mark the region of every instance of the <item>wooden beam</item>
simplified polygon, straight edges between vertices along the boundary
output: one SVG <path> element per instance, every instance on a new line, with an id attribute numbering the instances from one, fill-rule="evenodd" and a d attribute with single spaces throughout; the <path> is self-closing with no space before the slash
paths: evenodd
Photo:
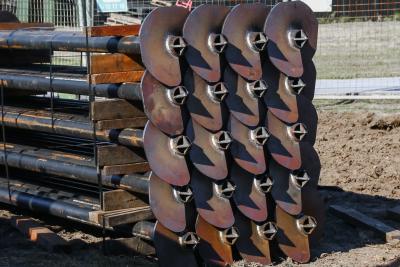
<path id="1" fill-rule="evenodd" d="M 91 80 L 93 85 L 100 84 L 114 83 L 135 82 L 139 82 L 141 79 L 144 73 L 144 71 L 129 71 L 125 72 L 119 72 L 111 73 L 95 74 L 91 75 Z"/>
<path id="2" fill-rule="evenodd" d="M 137 154 L 134 149 L 124 146 L 113 144 L 111 145 L 98 146 L 98 165 L 102 167 L 103 166 L 117 165 L 128 164 L 132 163 L 145 162 L 145 158 Z"/>
<path id="3" fill-rule="evenodd" d="M 117 72 L 140 71 L 144 70 L 143 64 L 141 61 L 141 57 L 133 55 L 128 55 L 116 53 L 117 54 L 99 54 L 91 56 L 91 73 L 94 74 L 113 73 Z"/>
<path id="4" fill-rule="evenodd" d="M 138 35 L 140 30 L 140 25 L 116 25 L 114 26 L 99 26 L 89 27 L 88 30 L 89 36 L 93 37 L 114 36 L 125 36 Z"/>
<path id="5" fill-rule="evenodd" d="M 113 211 L 125 209 L 144 207 L 149 206 L 144 201 L 138 198 L 131 193 L 121 189 L 117 189 L 111 191 L 103 192 L 103 211 Z"/>
<path id="6" fill-rule="evenodd" d="M 100 218 L 100 222 L 103 222 L 103 217 L 104 215 L 104 222 L 106 227 L 112 227 L 120 225 L 128 224 L 133 223 L 140 221 L 153 219 L 154 217 L 150 207 L 141 207 L 139 208 L 138 208 L 123 210 L 113 213 L 114 212 L 107 213 L 102 216 L 101 214 Z"/>
<path id="7" fill-rule="evenodd" d="M 349 223 L 353 225 L 358 226 L 364 227 L 376 233 L 381 237 L 387 242 L 398 241 L 400 240 L 400 231 L 395 229 L 376 219 L 370 217 L 356 210 L 349 208 L 344 207 L 337 205 L 331 205 L 330 210 L 333 214 Z"/>
<path id="8" fill-rule="evenodd" d="M 143 117 L 127 118 L 121 119 L 105 120 L 101 120 L 96 122 L 96 128 L 99 130 L 121 129 L 128 128 L 143 128 L 147 122 L 148 118 L 144 116 Z"/>
<path id="9" fill-rule="evenodd" d="M 112 227 L 125 224 L 138 222 L 138 221 L 154 219 L 154 216 L 149 206 L 141 207 L 121 210 L 113 211 L 94 211 L 89 213 L 89 217 L 91 222 L 95 224 L 102 225 L 104 224 L 105 227 Z"/>
<path id="10" fill-rule="evenodd" d="M 120 175 L 138 173 L 143 173 L 151 170 L 148 163 L 146 162 L 142 162 L 144 163 L 136 163 L 120 165 L 106 166 L 103 167 L 102 171 L 102 175 L 106 176 L 113 175 Z"/>
<path id="11" fill-rule="evenodd" d="M 71 247 L 69 243 L 61 237 L 35 220 L 31 218 L 22 216 L 13 216 L 11 219 L 11 225 L 18 230 L 32 241 L 36 243 L 40 246 L 51 252 L 61 252 L 61 251 L 65 252 L 70 251 Z"/>
<path id="12" fill-rule="evenodd" d="M 123 99 L 105 99 L 103 100 L 97 100 L 91 103 L 92 120 L 96 121 L 105 120 L 123 119 L 127 118 L 144 117 L 145 115 L 143 111 L 139 108 L 134 105 L 133 103 Z"/>
<path id="13" fill-rule="evenodd" d="M 15 30 L 19 29 L 38 28 L 45 28 L 54 29 L 54 24 L 50 23 L 0 23 L 0 30 Z"/>

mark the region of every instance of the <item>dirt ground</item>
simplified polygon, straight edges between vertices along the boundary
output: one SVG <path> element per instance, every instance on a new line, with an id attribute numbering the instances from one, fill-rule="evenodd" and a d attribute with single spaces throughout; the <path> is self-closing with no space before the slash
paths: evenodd
<path id="1" fill-rule="evenodd" d="M 316 101 L 319 114 L 319 127 L 316 147 L 321 158 L 322 170 L 320 182 L 321 190 L 327 205 L 339 203 L 344 206 L 354 208 L 368 215 L 382 220 L 389 225 L 400 230 L 400 222 L 391 221 L 385 217 L 385 210 L 400 204 L 400 102 L 388 102 L 382 101 L 378 103 L 362 101 L 355 102 L 349 101 L 334 102 L 330 101 Z M 76 225 L 65 225 L 54 219 L 46 219 L 46 223 L 55 231 L 68 240 L 74 240 L 72 253 L 66 254 L 48 253 L 28 241 L 9 225 L 9 217 L 18 212 L 14 210 L 8 211 L 5 206 L 0 206 L 0 266 L 114 266 L 157 266 L 156 260 L 135 256 L 104 256 L 99 247 L 101 237 L 91 229 Z M 362 228 L 353 227 L 328 212 L 325 234 L 318 247 L 314 249 L 311 263 L 301 266 L 341 266 L 345 267 L 362 266 L 400 266 L 400 243 L 385 244 L 383 240 L 373 233 Z M 287 259 L 276 263 L 275 266 L 299 266 Z M 258 266 L 240 262 L 234 266 Z"/>

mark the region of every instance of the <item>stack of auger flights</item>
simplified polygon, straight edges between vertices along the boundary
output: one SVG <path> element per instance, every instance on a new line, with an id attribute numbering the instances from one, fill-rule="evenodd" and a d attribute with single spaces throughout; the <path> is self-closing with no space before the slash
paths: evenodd
<path id="1" fill-rule="evenodd" d="M 153 237 L 161 266 L 198 266 L 202 262 L 212 266 L 227 266 L 240 259 L 267 265 L 284 254 L 298 262 L 310 261 L 310 245 L 320 237 L 324 218 L 324 204 L 317 191 L 320 168 L 320 161 L 313 147 L 316 138 L 317 114 L 312 102 L 316 77 L 316 71 L 312 61 L 317 45 L 318 23 L 311 9 L 301 1 L 280 3 L 271 9 L 264 4 L 241 4 L 232 8 L 216 5 L 202 5 L 191 11 L 178 7 L 165 7 L 156 9 L 149 14 L 142 26 L 140 36 L 141 43 L 153 44 L 152 49 L 142 49 L 142 59 L 147 69 L 142 80 L 142 88 L 144 108 L 149 120 L 144 131 L 144 149 L 152 171 L 149 187 L 150 204 L 157 221 Z"/>

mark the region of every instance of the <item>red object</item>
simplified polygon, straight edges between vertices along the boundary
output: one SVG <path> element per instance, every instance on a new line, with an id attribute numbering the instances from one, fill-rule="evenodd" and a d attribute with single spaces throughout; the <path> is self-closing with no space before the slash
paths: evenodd
<path id="1" fill-rule="evenodd" d="M 178 6 L 183 7 L 187 9 L 191 10 L 192 6 L 192 0 L 184 1 L 186 0 L 177 0 L 175 5 Z"/>

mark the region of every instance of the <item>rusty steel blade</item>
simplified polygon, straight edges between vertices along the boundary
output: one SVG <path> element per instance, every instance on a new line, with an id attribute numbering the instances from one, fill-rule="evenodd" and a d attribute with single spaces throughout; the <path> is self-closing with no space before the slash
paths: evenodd
<path id="1" fill-rule="evenodd" d="M 300 120 L 299 114 L 306 114 L 304 115 L 313 114 L 314 117 L 316 112 L 311 102 L 314 95 L 316 76 L 315 66 L 312 62 L 305 64 L 305 73 L 299 78 L 288 77 L 276 69 L 269 60 L 266 60 L 263 65 L 263 78 L 268 84 L 268 89 L 264 97 L 264 100 L 269 111 L 282 121 L 289 123 L 294 123 Z"/>
<path id="2" fill-rule="evenodd" d="M 189 168 L 186 161 L 185 155 L 190 148 L 190 142 L 186 136 L 178 136 L 174 138 L 170 138 L 159 130 L 149 121 L 146 125 L 144 130 L 143 145 L 146 157 L 153 172 L 159 177 L 168 183 L 177 186 L 183 186 L 188 184 L 190 180 L 190 175 Z"/>
<path id="3" fill-rule="evenodd" d="M 188 95 L 188 94 L 184 86 L 179 86 L 172 88 L 168 88 L 155 79 L 147 70 L 142 77 L 141 85 L 143 100 L 144 111 L 151 122 L 158 128 L 165 133 L 171 136 L 178 135 L 183 133 L 189 116 L 184 108 L 184 105 Z"/>
<path id="4" fill-rule="evenodd" d="M 314 122 L 305 124 L 301 123 L 292 124 L 291 126 L 285 124 L 274 116 L 270 111 L 268 111 L 266 124 L 270 135 L 267 142 L 268 149 L 273 159 L 283 166 L 291 170 L 296 170 L 301 167 L 302 159 L 305 155 L 305 151 L 309 151 L 310 147 L 315 143 L 316 131 L 316 121 L 310 116 L 309 120 Z"/>
<path id="5" fill-rule="evenodd" d="M 274 240 L 277 230 L 276 223 L 269 221 L 257 224 L 244 216 L 237 211 L 235 214 L 235 224 L 240 234 L 238 240 L 237 238 L 236 247 L 239 253 L 242 258 L 249 262 L 254 262 L 265 265 L 268 265 L 272 263 L 271 256 L 271 241 Z"/>
<path id="6" fill-rule="evenodd" d="M 268 51 L 269 57 L 273 64 L 282 72 L 288 76 L 293 77 L 298 77 L 302 76 L 304 71 L 302 61 L 312 59 L 317 47 L 318 22 L 312 10 L 303 2 L 297 1 L 295 2 L 283 2 L 278 4 L 271 10 L 265 23 L 264 31 L 268 39 Z"/>
<path id="7" fill-rule="evenodd" d="M 325 210 L 324 203 L 316 188 L 311 187 L 307 190 L 307 194 L 303 194 L 302 198 L 303 202 L 303 212 L 296 216 L 291 215 L 287 213 L 277 205 L 276 208 L 276 218 L 278 229 L 277 238 L 280 249 L 289 257 L 298 262 L 303 263 L 310 261 L 310 245 L 316 244 L 322 235 L 325 222 Z"/>
<path id="8" fill-rule="evenodd" d="M 183 235 L 178 235 L 164 227 L 161 223 L 157 222 L 155 228 L 153 236 L 153 240 L 159 262 L 159 266 L 164 267 L 168 267 L 172 266 L 183 267 L 192 266 L 194 267 L 199 266 L 197 262 L 195 254 L 194 249 L 197 245 L 198 240 L 195 234 L 189 232 Z"/>
<path id="9" fill-rule="evenodd" d="M 180 188 L 175 188 L 166 182 L 162 180 L 152 172 L 150 176 L 149 191 L 149 201 L 153 214 L 160 223 L 171 231 L 179 233 L 187 230 L 189 225 L 194 225 L 196 216 L 195 209 L 192 199 L 192 192 L 190 187 Z"/>
<path id="10" fill-rule="evenodd" d="M 300 227 L 303 220 L 309 217 L 296 217 L 285 212 L 278 206 L 276 206 L 276 221 L 278 229 L 276 238 L 279 246 L 283 253 L 295 261 L 301 263 L 305 263 L 309 261 L 311 252 L 310 251 L 309 236 L 301 231 Z"/>
<path id="11" fill-rule="evenodd" d="M 292 171 L 282 166 L 275 161 L 271 159 L 269 165 L 269 172 L 274 182 L 274 185 L 272 189 L 272 195 L 277 205 L 278 205 L 286 212 L 292 215 L 299 215 L 303 210 L 303 197 L 308 195 L 311 190 L 315 190 L 317 186 L 321 167 L 318 155 L 312 146 L 307 146 L 307 150 L 302 151 L 303 158 L 301 167 L 299 169 Z"/>
<path id="12" fill-rule="evenodd" d="M 265 118 L 266 108 L 262 100 L 265 93 L 269 87 L 264 80 L 259 80 L 251 82 L 247 81 L 235 73 L 231 68 L 227 67 L 224 73 L 224 82 L 228 92 L 226 102 L 232 115 L 245 125 L 250 126 L 257 126 Z"/>
<path id="13" fill-rule="evenodd" d="M 230 179 L 235 183 L 237 189 L 233 195 L 233 199 L 237 207 L 242 214 L 250 219 L 258 222 L 262 222 L 266 220 L 268 216 L 267 202 L 266 195 L 271 189 L 272 185 L 272 180 L 268 179 L 268 177 L 258 177 L 246 171 L 240 167 L 235 164 L 232 164 L 230 175 Z"/>
<path id="14" fill-rule="evenodd" d="M 221 130 L 228 117 L 229 112 L 224 103 L 224 100 L 228 93 L 224 83 L 220 82 L 213 85 L 209 84 L 191 70 L 187 70 L 184 83 L 186 88 L 190 94 L 187 100 L 187 105 L 191 118 L 203 127 L 214 132 Z"/>
<path id="15" fill-rule="evenodd" d="M 266 170 L 266 148 L 265 144 L 269 138 L 269 135 L 266 128 L 262 126 L 249 128 L 244 125 L 240 122 L 233 116 L 230 117 L 228 128 L 231 133 L 234 140 L 232 144 L 231 151 L 232 156 L 237 164 L 244 169 L 249 172 L 256 175 L 263 174 Z"/>
<path id="16" fill-rule="evenodd" d="M 223 65 L 221 53 L 223 52 L 227 43 L 224 36 L 221 33 L 223 23 L 226 16 L 229 12 L 228 6 L 203 4 L 193 10 L 188 17 L 184 25 L 183 32 L 183 36 L 188 45 L 185 56 L 192 70 L 205 80 L 211 83 L 219 82 L 221 78 L 221 70 Z"/>
<path id="17" fill-rule="evenodd" d="M 231 227 L 234 223 L 234 218 L 232 209 L 229 198 L 231 197 L 235 188 L 234 184 L 227 180 L 215 183 L 210 179 L 197 171 L 193 170 L 190 184 L 192 189 L 197 211 L 201 217 L 209 223 L 220 228 L 226 228 Z"/>
<path id="18" fill-rule="evenodd" d="M 142 24 L 140 30 L 140 42 L 141 58 L 148 71 L 158 80 L 162 83 L 168 86 L 177 86 L 181 84 L 182 80 L 181 69 L 182 69 L 181 58 L 185 48 L 186 44 L 182 37 L 182 28 L 189 13 L 188 9 L 181 7 L 173 6 L 171 7 L 160 7 L 155 9 L 147 15 Z"/>
<path id="19" fill-rule="evenodd" d="M 261 67 L 262 58 L 261 54 L 265 49 L 267 43 L 267 39 L 263 31 L 264 24 L 270 9 L 265 4 L 256 3 L 252 4 L 240 4 L 234 7 L 228 15 L 225 20 L 222 31 L 223 35 L 227 38 L 228 42 L 225 53 L 225 56 L 229 64 L 233 70 L 246 79 L 254 81 L 261 79 L 262 71 L 262 65 Z"/>
<path id="20" fill-rule="evenodd" d="M 225 131 L 220 131 L 214 134 L 206 130 L 193 120 L 190 120 L 187 127 L 187 135 L 193 143 L 189 153 L 190 154 L 190 158 L 194 165 L 200 172 L 209 177 L 216 180 L 220 180 L 225 179 L 228 175 L 228 168 L 226 151 L 229 149 L 232 139 L 229 133 Z"/>
<path id="21" fill-rule="evenodd" d="M 199 215 L 196 224 L 196 233 L 200 238 L 200 242 L 198 246 L 199 253 L 206 263 L 212 266 L 230 266 L 234 262 L 233 249 L 232 245 L 234 245 L 239 235 L 237 230 L 235 227 L 227 228 L 229 229 L 220 230 L 208 223 Z"/>

